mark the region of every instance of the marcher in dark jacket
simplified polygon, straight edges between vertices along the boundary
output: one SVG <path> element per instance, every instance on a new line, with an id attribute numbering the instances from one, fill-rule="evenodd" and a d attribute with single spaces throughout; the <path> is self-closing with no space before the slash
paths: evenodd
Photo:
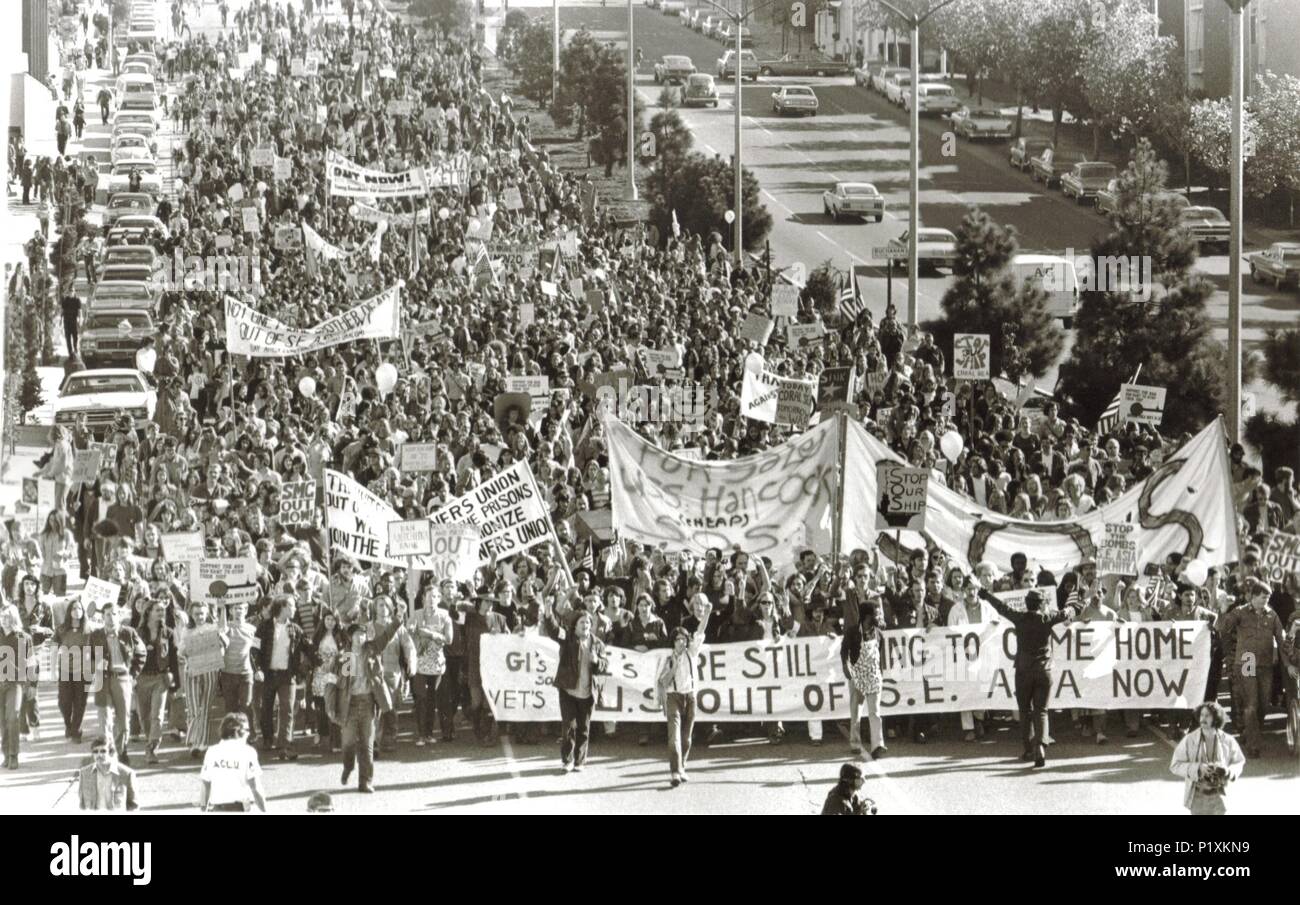
<path id="1" fill-rule="evenodd" d="M 558 693 L 563 733 L 560 752 L 563 772 L 581 771 L 587 758 L 592 712 L 600 694 L 599 676 L 608 674 L 608 659 L 604 645 L 592 632 L 593 614 L 583 610 L 574 610 L 563 602 L 561 612 L 549 611 L 544 615 L 547 627 L 560 641 L 560 650 L 554 685 Z"/>
<path id="2" fill-rule="evenodd" d="M 857 794 L 864 785 L 864 778 L 861 768 L 854 764 L 842 764 L 838 783 L 828 794 L 821 813 L 822 816 L 848 816 L 875 815 L 877 810 L 873 800 Z"/>
<path id="3" fill-rule="evenodd" d="M 279 597 L 272 603 L 271 618 L 257 625 L 256 636 L 259 646 L 256 655 L 258 666 L 263 675 L 261 704 L 262 736 L 268 751 L 272 746 L 272 740 L 281 760 L 297 760 L 297 754 L 291 750 L 297 679 L 303 672 L 303 630 L 293 620 L 295 605 L 291 597 Z M 278 737 L 276 733 L 277 700 L 278 704 Z"/>

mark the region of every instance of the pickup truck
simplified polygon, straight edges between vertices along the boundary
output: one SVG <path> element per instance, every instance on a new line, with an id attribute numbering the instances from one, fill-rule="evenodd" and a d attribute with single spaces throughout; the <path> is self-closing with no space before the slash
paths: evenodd
<path id="1" fill-rule="evenodd" d="M 757 81 L 759 74 L 759 64 L 756 56 L 752 50 L 742 50 L 740 58 L 741 70 L 741 78 Z M 719 80 L 725 80 L 733 77 L 735 68 L 735 51 L 729 49 L 716 62 L 716 73 Z"/>
<path id="2" fill-rule="evenodd" d="M 760 61 L 759 66 L 761 76 L 842 76 L 851 74 L 852 68 L 848 62 L 832 60 L 820 54 L 810 53 L 787 53 L 779 58 Z"/>
<path id="3" fill-rule="evenodd" d="M 1274 243 L 1266 250 L 1253 253 L 1247 258 L 1252 279 L 1259 284 L 1270 280 L 1279 290 L 1285 285 L 1300 287 L 1300 243 L 1292 242 Z"/>
<path id="4" fill-rule="evenodd" d="M 1066 154 L 1057 154 L 1053 148 L 1049 147 L 1038 156 L 1032 159 L 1030 163 L 1030 174 L 1033 181 L 1045 183 L 1048 187 L 1059 186 L 1061 177 L 1072 170 L 1077 163 L 1083 162 L 1079 157 Z"/>

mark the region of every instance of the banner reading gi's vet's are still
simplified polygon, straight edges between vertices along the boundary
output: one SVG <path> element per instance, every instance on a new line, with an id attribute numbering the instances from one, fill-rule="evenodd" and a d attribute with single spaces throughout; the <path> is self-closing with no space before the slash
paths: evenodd
<path id="1" fill-rule="evenodd" d="M 305 328 L 291 327 L 268 315 L 263 314 L 228 296 L 225 301 L 227 348 L 230 353 L 257 357 L 289 357 L 305 354 L 345 342 L 363 339 L 398 339 L 401 334 L 401 309 L 399 303 L 400 283 L 313 327 Z"/>
<path id="2" fill-rule="evenodd" d="M 641 438 L 620 420 L 610 417 L 605 420 L 611 475 L 612 527 L 623 537 L 656 547 L 663 543 L 670 552 L 690 551 L 702 557 L 711 547 L 729 550 L 736 546 L 754 556 L 768 556 L 777 568 L 791 564 L 803 548 L 830 549 L 839 423 L 834 418 L 776 447 L 752 456 L 720 462 L 699 462 L 662 449 Z"/>
<path id="3" fill-rule="evenodd" d="M 1210 628 L 1203 622 L 1091 622 L 1056 626 L 1054 633 L 1051 709 L 1187 709 L 1202 701 L 1210 660 Z M 817 636 L 764 642 L 705 645 L 698 656 L 697 718 L 712 722 L 847 718 L 849 689 L 840 657 L 841 639 Z M 1005 621 L 939 629 L 887 631 L 881 653 L 881 710 L 887 714 L 1016 709 L 1014 659 L 1016 640 L 1014 628 Z M 559 721 L 558 696 L 552 685 L 558 663 L 558 643 L 536 635 L 486 635 L 481 639 L 480 670 L 485 692 L 495 718 L 510 721 Z M 643 652 L 610 647 L 610 675 L 596 678 L 601 687 L 595 718 L 634 722 L 663 720 L 653 692 L 658 667 L 667 650 Z"/>

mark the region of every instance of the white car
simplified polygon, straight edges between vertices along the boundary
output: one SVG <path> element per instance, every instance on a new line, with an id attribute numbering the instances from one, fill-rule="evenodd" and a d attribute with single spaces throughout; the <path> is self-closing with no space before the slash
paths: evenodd
<path id="1" fill-rule="evenodd" d="M 805 86 L 785 86 L 772 93 L 773 112 L 779 116 L 787 113 L 804 114 L 816 116 L 818 111 L 819 103 L 818 99 L 812 88 Z"/>
<path id="2" fill-rule="evenodd" d="M 955 132 L 969 140 L 998 138 L 1010 139 L 1012 131 L 1012 122 L 1008 117 L 1004 116 L 995 108 L 986 108 L 964 106 L 949 116 Z"/>
<path id="3" fill-rule="evenodd" d="M 138 171 L 140 175 L 139 191 L 147 193 L 156 198 L 161 197 L 163 191 L 161 175 L 156 164 L 149 161 L 140 161 L 136 162 L 124 162 L 114 166 L 109 174 L 101 174 L 97 190 L 107 198 L 118 193 L 131 191 L 131 173 Z"/>
<path id="4" fill-rule="evenodd" d="M 885 200 L 873 184 L 859 182 L 840 182 L 835 185 L 833 189 L 823 192 L 823 201 L 824 213 L 837 222 L 843 216 L 871 217 L 878 223 L 882 221 L 885 207 Z"/>
<path id="5" fill-rule="evenodd" d="M 156 408 L 158 394 L 151 386 L 143 373 L 134 369 L 96 369 L 74 372 L 65 378 L 54 403 L 55 424 L 71 425 L 79 415 L 85 413 L 90 430 L 98 436 L 108 433 L 120 414 L 129 414 L 138 421 L 152 419 Z"/>
<path id="6" fill-rule="evenodd" d="M 910 71 L 902 70 L 894 73 L 885 83 L 885 97 L 892 103 L 901 107 L 903 103 L 903 92 L 910 88 L 911 82 Z"/>
<path id="7" fill-rule="evenodd" d="M 871 73 L 869 86 L 878 93 L 883 95 L 886 94 L 886 83 L 897 74 L 905 74 L 910 75 L 910 70 L 906 68 L 885 66 Z"/>
<path id="8" fill-rule="evenodd" d="M 955 234 L 945 228 L 923 228 L 919 230 L 917 238 L 918 256 L 918 263 L 921 268 L 953 267 L 957 258 L 957 240 Z M 901 235 L 893 239 L 888 243 L 890 247 L 908 249 L 909 231 L 904 231 Z"/>
<path id="9" fill-rule="evenodd" d="M 121 133 L 113 137 L 110 154 L 110 164 L 115 165 L 125 162 L 154 162 L 154 158 L 147 138 L 136 133 Z"/>
<path id="10" fill-rule="evenodd" d="M 959 109 L 962 105 L 952 87 L 948 85 L 922 82 L 917 89 L 919 115 L 936 114 L 942 116 L 948 115 Z M 910 111 L 911 107 L 912 92 L 909 88 L 903 95 L 904 100 L 903 105 L 905 110 Z"/>
<path id="11" fill-rule="evenodd" d="M 169 238 L 169 229 L 158 217 L 151 215 L 132 214 L 118 216 L 108 231 L 107 245 L 149 243 L 155 235 L 161 235 L 163 239 Z"/>

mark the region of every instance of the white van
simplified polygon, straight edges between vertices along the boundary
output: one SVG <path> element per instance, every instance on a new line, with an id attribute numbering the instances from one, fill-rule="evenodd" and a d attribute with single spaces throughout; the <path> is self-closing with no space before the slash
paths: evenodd
<path id="1" fill-rule="evenodd" d="M 1019 254 L 1014 257 L 1011 266 L 1018 283 L 1032 281 L 1046 291 L 1049 297 L 1048 308 L 1053 317 L 1061 318 L 1066 329 L 1070 329 L 1079 304 L 1078 278 L 1074 262 L 1063 256 L 1033 254 Z"/>

